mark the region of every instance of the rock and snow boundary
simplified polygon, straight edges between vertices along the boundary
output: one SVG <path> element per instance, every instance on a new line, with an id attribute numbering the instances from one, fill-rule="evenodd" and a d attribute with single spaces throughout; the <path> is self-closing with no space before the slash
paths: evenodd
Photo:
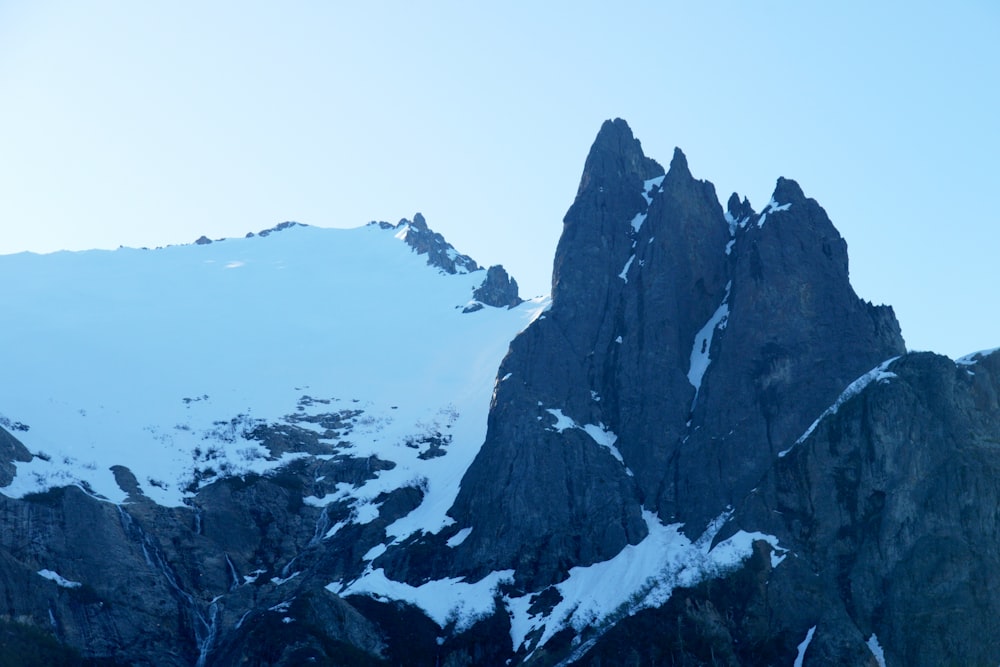
<path id="1" fill-rule="evenodd" d="M 419 530 L 435 532 L 451 521 L 444 515 L 457 493 L 459 481 L 483 442 L 496 371 L 511 339 L 544 309 L 546 301 L 462 313 L 485 271 L 443 272 L 399 238 L 394 226 L 372 225 L 349 230 L 286 225 L 249 238 L 158 248 L 0 256 L 0 280 L 19 287 L 0 294 L 0 307 L 13 325 L 0 331 L 0 363 L 8 380 L 0 385 L 0 424 L 7 423 L 35 458 L 18 463 L 14 481 L 0 491 L 13 498 L 72 484 L 101 499 L 120 504 L 130 501 L 113 469 L 121 465 L 135 475 L 139 493 L 164 506 L 182 506 L 203 485 L 224 477 L 267 474 L 303 456 L 378 457 L 393 464 L 357 488 L 341 484 L 337 493 L 306 500 L 315 506 L 346 499 L 354 508 L 353 522 L 365 523 L 378 513 L 372 499 L 395 488 L 414 485 L 424 491 L 423 503 L 391 529 L 399 539 Z M 252 433 L 260 426 L 297 429 L 315 441 L 314 451 L 270 452 Z M 447 443 L 430 457 L 412 445 L 435 436 Z M 321 425 L 330 416 L 338 420 L 335 430 Z"/>
<path id="2" fill-rule="evenodd" d="M 705 580 L 722 576 L 740 566 L 751 554 L 754 541 L 764 541 L 770 545 L 772 566 L 777 567 L 788 554 L 774 536 L 741 530 L 712 546 L 714 540 L 731 515 L 729 511 L 716 518 L 694 543 L 681 532 L 681 524 L 662 524 L 653 512 L 643 510 L 643 516 L 649 532 L 640 543 L 627 546 L 611 559 L 588 566 L 571 568 L 566 579 L 555 585 L 561 599 L 548 611 L 532 614 L 531 610 L 541 591 L 518 596 L 503 592 L 503 584 L 512 583 L 514 572 L 510 570 L 495 572 L 473 583 L 460 578 L 433 580 L 416 587 L 389 579 L 383 570 L 368 568 L 360 578 L 350 582 L 332 581 L 326 588 L 341 596 L 368 595 L 377 599 L 405 601 L 421 609 L 440 627 L 457 633 L 470 628 L 476 621 L 495 613 L 498 597 L 510 619 L 512 650 L 534 651 L 543 646 L 558 632 L 570 627 L 579 637 L 587 628 L 602 628 L 644 609 L 662 606 L 677 587 L 691 587 Z"/>

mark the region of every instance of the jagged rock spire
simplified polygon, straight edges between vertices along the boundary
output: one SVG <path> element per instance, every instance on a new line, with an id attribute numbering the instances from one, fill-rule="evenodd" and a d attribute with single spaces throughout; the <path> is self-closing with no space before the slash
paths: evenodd
<path id="1" fill-rule="evenodd" d="M 820 207 L 791 180 L 779 179 L 772 205 L 741 228 L 731 228 L 711 183 L 693 178 L 682 150 L 675 150 L 668 173 L 646 156 L 624 120 L 605 121 L 587 159 L 578 194 L 566 217 L 554 264 L 552 309 L 515 339 L 501 368 L 486 442 L 465 478 L 452 514 L 462 526 L 476 527 L 455 553 L 457 571 L 473 575 L 513 567 L 524 585 L 543 585 L 564 576 L 561 563 L 587 564 L 610 557 L 646 534 L 641 508 L 657 510 L 662 521 L 685 521 L 693 539 L 710 520 L 749 490 L 788 439 L 796 437 L 853 378 L 904 348 L 891 309 L 877 309 L 856 298 L 846 274 L 846 246 Z M 748 202 L 730 198 L 730 215 L 752 216 Z M 592 436 L 595 432 L 614 444 L 613 452 Z"/>

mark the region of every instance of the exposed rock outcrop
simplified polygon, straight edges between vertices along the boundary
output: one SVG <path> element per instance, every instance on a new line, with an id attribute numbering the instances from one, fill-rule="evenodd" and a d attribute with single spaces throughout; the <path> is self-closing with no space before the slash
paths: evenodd
<path id="1" fill-rule="evenodd" d="M 473 292 L 473 298 L 487 306 L 512 308 L 523 302 L 518 293 L 518 286 L 516 281 L 510 277 L 502 265 L 493 265 L 487 270 L 487 274 L 482 285 Z"/>
<path id="2" fill-rule="evenodd" d="M 469 273 L 479 269 L 477 263 L 468 256 L 458 253 L 453 246 L 446 241 L 442 235 L 428 228 L 425 218 L 421 213 L 416 213 L 411 221 L 403 218 L 396 226 L 399 230 L 399 237 L 419 254 L 426 254 L 428 264 L 437 267 L 446 273 L 452 274 L 461 273 Z"/>
<path id="3" fill-rule="evenodd" d="M 554 258 L 552 304 L 513 340 L 496 376 L 485 441 L 463 478 L 454 503 L 437 531 L 392 532 L 433 496 L 426 482 L 385 456 L 395 448 L 414 461 L 450 465 L 456 451 L 476 451 L 442 413 L 415 434 L 385 436 L 378 449 L 347 453 L 347 440 L 378 433 L 388 424 L 355 406 L 306 411 L 332 400 L 303 395 L 295 414 L 278 423 L 247 419 L 239 437 L 282 465 L 268 473 L 226 477 L 200 468 L 179 508 L 156 505 L 128 467 L 111 469 L 128 500 L 119 506 L 100 499 L 82 483 L 0 502 L 0 597 L 5 605 L 0 637 L 37 643 L 59 660 L 142 665 L 327 664 L 556 665 L 725 664 L 888 665 L 997 664 L 1000 655 L 1000 349 L 954 361 L 929 353 L 907 353 L 892 309 L 860 300 L 849 284 L 847 246 L 821 207 L 792 180 L 779 177 L 772 198 L 759 213 L 734 193 L 723 210 L 711 183 L 693 177 L 684 153 L 676 149 L 667 170 L 646 156 L 624 120 L 606 121 L 591 149 Z M 397 225 L 380 222 L 445 274 L 480 270 L 416 216 Z M 569 620 L 580 609 L 553 611 L 574 592 L 563 584 L 590 564 L 611 580 L 588 579 L 592 587 L 619 587 L 618 577 L 638 580 L 632 598 Z M 507 308 L 520 304 L 516 282 L 495 265 L 472 295 L 474 305 Z M 10 431 L 0 427 L 0 487 L 33 455 Z M 499 583 L 459 597 L 459 608 L 430 610 L 455 586 L 473 586 L 489 574 Z M 644 542 L 674 564 L 646 571 L 639 549 Z M 711 557 L 739 535 L 747 549 L 740 558 Z M 395 474 L 403 485 L 377 486 L 361 502 L 350 493 Z M 634 569 L 599 570 L 614 558 Z M 474 602 L 487 611 L 461 615 Z M 642 541 L 669 532 L 673 541 Z M 375 584 L 350 591 L 368 575 Z M 28 426 L 6 420 L 14 434 Z"/>
<path id="4" fill-rule="evenodd" d="M 727 218 L 710 183 L 693 178 L 683 152 L 676 150 L 667 173 L 645 156 L 623 120 L 604 124 L 587 160 L 577 198 L 568 213 L 554 263 L 552 308 L 515 340 L 501 368 L 486 443 L 466 477 L 452 514 L 461 525 L 476 528 L 456 552 L 460 570 L 474 574 L 514 567 L 524 583 L 537 586 L 560 580 L 569 565 L 605 560 L 646 535 L 640 509 L 655 509 L 664 521 L 683 521 L 693 539 L 713 519 L 748 493 L 774 460 L 853 379 L 884 359 L 905 351 L 892 311 L 859 301 L 848 282 L 846 246 L 820 207 L 792 181 L 779 179 L 772 201 L 759 215 L 737 199 Z"/>

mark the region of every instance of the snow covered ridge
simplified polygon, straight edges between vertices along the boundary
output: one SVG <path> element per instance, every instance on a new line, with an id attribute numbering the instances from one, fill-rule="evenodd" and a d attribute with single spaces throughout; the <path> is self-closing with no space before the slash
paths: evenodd
<path id="1" fill-rule="evenodd" d="M 579 636 L 590 628 L 600 629 L 644 609 L 662 606 L 677 587 L 692 587 L 707 579 L 719 577 L 739 567 L 751 555 L 753 542 L 764 541 L 772 546 L 772 566 L 777 567 L 787 555 L 774 536 L 740 531 L 712 547 L 713 541 L 730 516 L 728 512 L 718 517 L 694 543 L 680 531 L 681 524 L 663 525 L 652 512 L 644 511 L 643 516 L 649 530 L 647 537 L 638 544 L 627 546 L 611 559 L 588 566 L 571 568 L 567 578 L 555 586 L 561 599 L 549 611 L 530 613 L 542 591 L 517 596 L 503 586 L 512 582 L 514 572 L 507 570 L 493 573 L 476 582 L 467 582 L 460 578 L 433 580 L 416 587 L 388 579 L 383 570 L 369 568 L 354 582 L 331 582 L 326 588 L 341 596 L 362 595 L 408 602 L 420 608 L 441 627 L 460 632 L 495 611 L 498 595 L 511 622 L 511 640 L 514 651 L 523 647 L 530 651 L 537 650 L 563 629 L 570 628 Z"/>
<path id="2" fill-rule="evenodd" d="M 646 219 L 648 214 L 648 207 L 652 202 L 654 194 L 658 192 L 666 175 L 663 175 L 644 181 L 643 188 L 641 193 L 646 203 L 647 209 L 636 214 L 630 222 L 632 230 L 632 249 L 635 250 L 637 241 L 635 239 L 638 233 Z M 635 258 L 635 251 L 630 256 L 623 268 L 618 277 L 628 284 L 628 272 Z"/>
<path id="3" fill-rule="evenodd" d="M 959 366 L 969 367 L 976 365 L 979 361 L 996 353 L 1000 352 L 1000 347 L 991 349 L 979 351 L 966 355 L 955 360 L 955 364 Z"/>
<path id="4" fill-rule="evenodd" d="M 299 457 L 378 456 L 387 466 L 362 485 L 336 487 L 310 499 L 314 504 L 349 503 L 353 521 L 363 522 L 378 510 L 372 501 L 380 492 L 408 485 L 425 490 L 424 503 L 392 527 L 398 537 L 418 529 L 434 532 L 450 521 L 446 516 L 462 476 L 484 439 L 490 398 L 497 368 L 512 338 L 545 306 L 541 300 L 510 309 L 488 308 L 472 313 L 461 312 L 484 274 L 444 274 L 394 236 L 396 230 L 373 225 L 349 230 L 290 225 L 273 234 L 157 249 L 20 254 L 0 257 L 0 280 L 19 287 L 0 293 L 0 306 L 9 324 L 0 330 L 0 364 L 5 370 L 0 389 L 0 422 L 16 428 L 16 437 L 35 455 L 32 461 L 18 464 L 14 481 L 0 491 L 12 498 L 74 484 L 97 497 L 120 504 L 129 500 L 111 467 L 123 466 L 134 474 L 140 493 L 165 506 L 181 506 L 203 485 L 227 476 L 267 474 Z M 260 435 L 270 429 L 294 434 L 305 446 L 278 452 L 265 446 Z"/>
<path id="5" fill-rule="evenodd" d="M 873 382 L 885 382 L 898 376 L 887 369 L 901 357 L 897 356 L 885 361 L 878 366 L 863 375 L 848 385 L 834 403 L 822 413 L 796 441 L 791 447 L 778 453 L 779 458 L 786 456 L 794 447 L 803 442 L 811 435 L 823 419 L 837 413 L 842 405 L 855 396 L 859 394 Z"/>
<path id="6" fill-rule="evenodd" d="M 757 222 L 757 227 L 760 228 L 764 226 L 768 214 L 786 211 L 790 209 L 791 203 L 782 204 L 780 205 L 772 198 L 764 208 Z"/>

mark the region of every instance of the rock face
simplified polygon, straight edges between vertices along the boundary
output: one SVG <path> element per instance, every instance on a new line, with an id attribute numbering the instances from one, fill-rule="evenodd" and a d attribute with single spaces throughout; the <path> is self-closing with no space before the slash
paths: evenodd
<path id="1" fill-rule="evenodd" d="M 17 461 L 26 462 L 31 460 L 32 456 L 22 443 L 4 428 L 0 425 L 0 486 L 4 486 L 8 484 L 12 481 L 15 471 L 13 462 Z"/>
<path id="2" fill-rule="evenodd" d="M 793 181 L 779 178 L 771 199 L 759 213 L 734 193 L 723 210 L 711 183 L 694 178 L 683 153 L 676 149 L 667 170 L 646 156 L 624 120 L 605 122 L 591 150 L 554 259 L 551 306 L 514 338 L 496 376 L 485 441 L 467 470 L 443 528 L 396 539 L 393 527 L 422 507 L 430 492 L 419 479 L 368 498 L 363 521 L 346 494 L 400 469 L 381 453 L 349 457 L 319 436 L 359 437 L 363 406 L 276 425 L 261 423 L 243 435 L 289 463 L 268 475 L 218 476 L 174 509 L 156 505 L 124 466 L 113 471 L 129 500 L 118 507 L 73 484 L 20 499 L 0 498 L 0 598 L 6 602 L 0 632 L 9 646 L 39 645 L 51 664 L 223 665 L 254 664 L 568 665 L 721 664 L 887 665 L 997 664 L 1000 652 L 1000 350 L 954 361 L 929 353 L 907 353 L 892 309 L 860 300 L 849 284 L 847 247 L 822 208 Z M 473 260 L 458 253 L 418 215 L 390 227 L 446 274 L 480 270 Z M 448 463 L 457 449 L 479 445 L 453 438 L 443 415 L 423 436 L 399 444 L 421 461 Z M 489 269 L 466 311 L 520 304 L 515 281 L 498 265 Z M 588 596 L 631 585 L 632 596 L 609 610 L 566 609 L 587 565 L 608 578 L 586 578 Z M 0 427 L 0 487 L 33 455 L 12 433 Z M 440 602 L 459 586 L 477 587 L 489 577 L 499 583 L 458 597 L 458 607 L 441 612 Z M 678 562 L 652 568 L 646 561 L 665 555 Z M 383 584 L 350 593 L 367 576 Z M 484 612 L 462 615 L 485 598 Z M 28 426 L 6 420 L 13 433 Z"/>
<path id="3" fill-rule="evenodd" d="M 930 353 L 909 354 L 888 366 L 882 376 L 819 422 L 809 436 L 776 462 L 764 483 L 745 503 L 743 521 L 787 534 L 799 546 L 797 553 L 823 575 L 829 588 L 822 603 L 800 611 L 820 623 L 823 609 L 838 609 L 853 622 L 856 644 L 875 634 L 883 646 L 887 664 L 991 664 L 1000 652 L 998 617 L 1000 609 L 996 510 L 1000 497 L 1000 353 L 955 362 Z"/>
<path id="4" fill-rule="evenodd" d="M 396 226 L 402 236 L 403 240 L 419 254 L 426 254 L 428 258 L 428 264 L 435 266 L 448 274 L 467 273 L 479 270 L 477 263 L 468 256 L 460 254 L 444 239 L 442 235 L 429 229 L 423 215 L 418 212 L 414 216 L 412 221 L 405 219 L 401 220 Z"/>
<path id="5" fill-rule="evenodd" d="M 512 308 L 523 302 L 518 293 L 518 286 L 516 281 L 508 275 L 502 265 L 493 265 L 487 270 L 487 274 L 482 285 L 473 292 L 473 298 L 487 306 Z"/>
<path id="6" fill-rule="evenodd" d="M 475 526 L 471 537 L 457 549 L 460 570 L 476 575 L 512 567 L 529 587 L 551 583 L 564 577 L 568 565 L 604 561 L 645 536 L 641 508 L 653 509 L 665 520 L 684 522 L 692 537 L 751 490 L 780 451 L 789 446 L 852 380 L 883 360 L 905 350 L 892 310 L 860 301 L 848 283 L 846 245 L 821 208 L 792 181 L 780 178 L 771 201 L 760 215 L 736 199 L 728 213 L 721 210 L 712 184 L 692 177 L 684 154 L 676 150 L 667 173 L 645 155 L 626 124 L 618 119 L 604 124 L 587 160 L 577 198 L 567 214 L 554 264 L 552 308 L 515 341 L 501 368 L 486 443 L 466 478 L 452 513 L 460 525 Z M 614 443 L 605 447 L 587 431 L 589 425 Z M 583 428 L 560 429 L 558 414 Z"/>

